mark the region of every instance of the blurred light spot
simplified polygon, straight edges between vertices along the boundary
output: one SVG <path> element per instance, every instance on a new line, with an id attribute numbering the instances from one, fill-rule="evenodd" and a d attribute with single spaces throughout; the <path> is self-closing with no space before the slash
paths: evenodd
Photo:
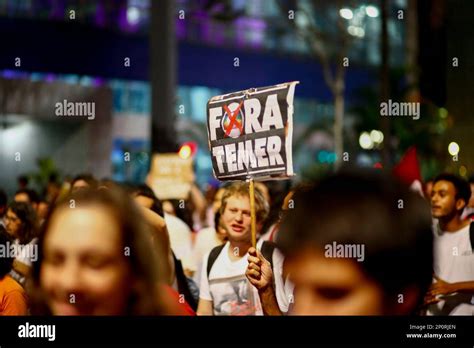
<path id="1" fill-rule="evenodd" d="M 379 16 L 379 11 L 377 7 L 370 5 L 365 8 L 367 16 L 374 18 Z"/>
<path id="2" fill-rule="evenodd" d="M 127 12 L 127 20 L 129 24 L 133 25 L 137 24 L 140 18 L 140 12 L 138 8 L 134 7 L 128 7 Z"/>
<path id="3" fill-rule="evenodd" d="M 364 37 L 365 33 L 364 29 L 360 27 L 354 26 L 353 27 L 352 25 L 348 27 L 348 33 L 353 36 L 360 37 L 360 38 Z"/>
<path id="4" fill-rule="evenodd" d="M 328 161 L 328 154 L 327 152 L 323 150 L 318 153 L 318 158 L 319 162 L 324 163 Z"/>
<path id="5" fill-rule="evenodd" d="M 383 166 L 380 162 L 376 162 L 373 166 L 373 168 L 380 169 L 384 168 L 383 167 Z"/>
<path id="6" fill-rule="evenodd" d="M 191 155 L 192 151 L 190 146 L 188 145 L 184 145 L 180 148 L 179 152 L 179 156 L 183 159 L 188 159 Z"/>
<path id="7" fill-rule="evenodd" d="M 444 119 L 448 116 L 448 112 L 447 109 L 443 108 L 440 108 L 439 111 L 439 116 Z"/>
<path id="8" fill-rule="evenodd" d="M 340 9 L 339 13 L 341 17 L 349 20 L 353 18 L 353 14 L 352 10 L 351 10 L 347 8 L 344 8 Z"/>
<path id="9" fill-rule="evenodd" d="M 373 143 L 379 144 L 383 142 L 384 136 L 382 132 L 378 130 L 372 130 L 370 133 L 370 137 Z"/>
<path id="10" fill-rule="evenodd" d="M 458 154 L 460 150 L 460 149 L 459 145 L 455 142 L 451 142 L 448 146 L 448 151 L 451 156 L 454 156 Z"/>
<path id="11" fill-rule="evenodd" d="M 372 149 L 373 147 L 373 143 L 371 138 L 368 132 L 362 132 L 359 138 L 359 145 L 364 149 Z"/>

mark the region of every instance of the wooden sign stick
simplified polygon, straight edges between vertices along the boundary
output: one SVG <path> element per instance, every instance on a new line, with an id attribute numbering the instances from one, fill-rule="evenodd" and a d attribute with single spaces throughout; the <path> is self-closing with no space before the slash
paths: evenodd
<path id="1" fill-rule="evenodd" d="M 251 221 L 251 229 L 252 245 L 255 249 L 256 247 L 256 222 L 255 203 L 255 199 L 254 182 L 253 178 L 250 178 L 249 183 L 249 195 L 250 201 Z"/>

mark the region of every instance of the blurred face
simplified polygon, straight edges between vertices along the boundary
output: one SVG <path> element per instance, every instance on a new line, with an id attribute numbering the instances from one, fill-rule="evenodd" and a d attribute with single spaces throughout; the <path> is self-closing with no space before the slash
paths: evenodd
<path id="1" fill-rule="evenodd" d="M 456 214 L 457 210 L 462 208 L 464 205 L 464 201 L 455 198 L 456 194 L 456 190 L 454 186 L 451 182 L 442 180 L 435 183 L 432 190 L 431 199 L 431 208 L 432 214 L 434 218 L 443 218 L 450 217 Z"/>
<path id="2" fill-rule="evenodd" d="M 89 185 L 86 181 L 82 180 L 79 180 L 75 181 L 71 189 L 72 191 L 73 192 L 74 192 L 80 189 L 88 188 L 89 186 Z"/>
<path id="3" fill-rule="evenodd" d="M 228 235 L 228 239 L 231 241 L 240 242 L 250 242 L 251 238 L 251 225 L 250 204 L 249 197 L 245 196 L 230 196 L 227 200 L 225 209 L 221 216 L 221 220 L 222 226 L 226 231 Z"/>
<path id="4" fill-rule="evenodd" d="M 18 238 L 19 233 L 21 229 L 22 223 L 20 219 L 11 209 L 8 209 L 6 214 L 5 215 L 4 219 L 6 231 L 14 238 Z"/>
<path id="5" fill-rule="evenodd" d="M 40 220 L 41 220 L 45 219 L 48 213 L 49 205 L 48 203 L 44 202 L 40 202 L 38 205 L 37 211 L 37 215 Z"/>
<path id="6" fill-rule="evenodd" d="M 295 315 L 383 315 L 383 293 L 376 283 L 365 276 L 356 261 L 347 259 L 326 258 L 323 253 L 312 250 L 306 250 L 286 260 L 286 268 L 295 286 L 294 299 L 294 306 L 291 313 Z"/>
<path id="7" fill-rule="evenodd" d="M 19 202 L 28 203 L 29 205 L 30 201 L 29 196 L 25 193 L 17 193 L 16 195 L 15 193 L 14 200 L 15 202 Z"/>
<path id="8" fill-rule="evenodd" d="M 121 240 L 119 226 L 109 211 L 100 206 L 91 206 L 71 209 L 67 207 L 61 208 L 54 213 L 45 237 L 43 249 L 44 255 L 40 271 L 40 284 L 46 295 L 48 305 L 54 315 L 125 315 L 127 302 L 130 295 L 131 271 L 125 255 Z"/>

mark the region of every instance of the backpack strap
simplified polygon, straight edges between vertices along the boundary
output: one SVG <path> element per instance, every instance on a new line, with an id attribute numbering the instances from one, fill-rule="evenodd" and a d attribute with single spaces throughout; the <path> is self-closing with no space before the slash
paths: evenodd
<path id="1" fill-rule="evenodd" d="M 471 222 L 469 230 L 470 237 L 471 249 L 473 252 L 474 250 L 474 222 Z"/>
<path id="2" fill-rule="evenodd" d="M 207 276 L 209 280 L 209 278 L 210 272 L 214 263 L 219 255 L 222 251 L 225 246 L 226 243 L 223 244 L 215 247 L 211 250 L 211 251 L 208 258 L 207 267 Z"/>

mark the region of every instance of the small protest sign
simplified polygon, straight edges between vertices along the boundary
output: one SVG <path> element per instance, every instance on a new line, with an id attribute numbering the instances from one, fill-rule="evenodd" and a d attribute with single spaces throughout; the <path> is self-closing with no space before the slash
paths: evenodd
<path id="1" fill-rule="evenodd" d="M 188 197 L 194 177 L 192 158 L 183 159 L 178 154 L 172 153 L 166 154 L 154 154 L 152 158 L 152 163 L 151 168 L 146 180 L 148 185 L 152 188 L 156 195 L 160 200 L 173 199 L 185 199 Z"/>

